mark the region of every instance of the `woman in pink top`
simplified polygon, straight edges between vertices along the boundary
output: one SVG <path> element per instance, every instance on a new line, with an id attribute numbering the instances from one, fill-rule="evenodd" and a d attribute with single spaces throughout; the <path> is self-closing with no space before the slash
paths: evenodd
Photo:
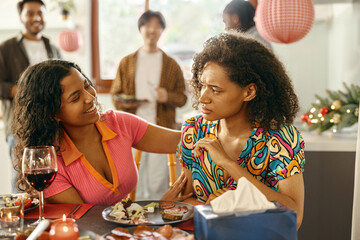
<path id="1" fill-rule="evenodd" d="M 131 114 L 109 110 L 104 113 L 100 113 L 95 90 L 90 80 L 84 75 L 76 64 L 60 60 L 49 60 L 30 67 L 24 72 L 19 81 L 18 90 L 15 100 L 14 125 L 14 132 L 17 139 L 15 166 L 18 171 L 18 179 L 17 186 L 19 190 L 28 192 L 32 191 L 31 187 L 27 184 L 21 171 L 21 159 L 23 150 L 25 146 L 56 145 L 58 157 L 58 171 L 55 181 L 44 191 L 44 195 L 48 202 L 55 203 L 90 203 L 100 205 L 111 205 L 126 197 L 135 188 L 137 181 L 137 168 L 133 159 L 131 149 L 132 147 L 146 152 L 167 153 L 175 153 L 177 145 L 180 139 L 180 132 L 149 124 L 145 121 Z M 165 198 L 175 200 L 182 200 L 189 196 L 178 196 L 176 192 L 169 191 L 165 194 Z"/>

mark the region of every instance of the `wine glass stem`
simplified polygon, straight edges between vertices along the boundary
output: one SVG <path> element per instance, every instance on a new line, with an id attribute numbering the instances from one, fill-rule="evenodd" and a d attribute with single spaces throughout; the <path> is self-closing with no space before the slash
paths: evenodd
<path id="1" fill-rule="evenodd" d="M 40 191 L 39 196 L 39 221 L 41 221 L 45 219 L 44 216 L 44 202 L 43 191 Z"/>

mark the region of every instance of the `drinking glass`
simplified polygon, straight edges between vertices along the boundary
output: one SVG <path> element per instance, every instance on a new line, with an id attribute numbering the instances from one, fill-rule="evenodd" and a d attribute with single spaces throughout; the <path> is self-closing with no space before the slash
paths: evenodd
<path id="1" fill-rule="evenodd" d="M 12 239 L 19 231 L 23 231 L 24 215 L 24 198 L 23 194 L 2 194 L 0 197 L 0 239 Z"/>
<path id="2" fill-rule="evenodd" d="M 22 160 L 22 172 L 27 182 L 35 189 L 39 192 L 39 219 L 30 225 L 37 225 L 40 221 L 44 220 L 44 205 L 43 190 L 49 186 L 54 180 L 56 176 L 57 170 L 57 159 L 55 149 L 53 146 L 34 146 L 30 147 L 25 147 Z"/>

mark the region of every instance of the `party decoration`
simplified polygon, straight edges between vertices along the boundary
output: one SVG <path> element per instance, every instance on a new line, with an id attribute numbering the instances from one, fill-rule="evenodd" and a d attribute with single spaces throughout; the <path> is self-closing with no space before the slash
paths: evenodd
<path id="1" fill-rule="evenodd" d="M 313 25 L 315 16 L 314 6 L 312 0 L 264 0 L 259 2 L 256 10 L 255 17 L 256 26 L 258 31 L 263 38 L 271 42 L 278 43 L 290 43 L 295 42 L 303 38 L 311 29 Z"/>
<path id="2" fill-rule="evenodd" d="M 339 110 L 341 108 L 342 104 L 343 103 L 339 100 L 336 100 L 332 102 L 331 109 L 334 110 Z"/>
<path id="3" fill-rule="evenodd" d="M 316 101 L 313 103 L 311 108 L 305 113 L 301 117 L 302 122 L 304 122 L 306 129 L 310 131 L 316 130 L 321 133 L 333 127 L 333 132 L 338 131 L 344 128 L 349 127 L 358 122 L 359 112 L 360 86 L 353 84 L 349 86 L 344 83 L 344 85 L 346 92 L 340 90 L 334 91 L 327 90 L 328 97 L 321 97 L 317 94 L 315 95 Z"/>
<path id="4" fill-rule="evenodd" d="M 63 51 L 72 52 L 78 50 L 82 45 L 82 39 L 80 33 L 76 32 L 78 31 L 67 29 L 69 30 L 65 30 L 60 33 L 58 39 L 59 46 Z"/>

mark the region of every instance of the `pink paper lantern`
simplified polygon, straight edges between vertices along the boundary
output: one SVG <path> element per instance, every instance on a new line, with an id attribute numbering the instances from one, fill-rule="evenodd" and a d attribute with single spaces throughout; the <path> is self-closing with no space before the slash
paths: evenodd
<path id="1" fill-rule="evenodd" d="M 261 36 L 268 41 L 276 43 L 291 43 L 302 39 L 311 29 L 313 25 L 315 16 L 312 0 L 262 0 L 257 7 L 255 15 L 255 20 L 257 29 Z"/>
<path id="2" fill-rule="evenodd" d="M 72 52 L 77 50 L 81 47 L 82 43 L 82 39 L 80 33 L 74 30 L 64 30 L 59 34 L 58 41 L 59 47 L 64 51 L 68 52 Z"/>

